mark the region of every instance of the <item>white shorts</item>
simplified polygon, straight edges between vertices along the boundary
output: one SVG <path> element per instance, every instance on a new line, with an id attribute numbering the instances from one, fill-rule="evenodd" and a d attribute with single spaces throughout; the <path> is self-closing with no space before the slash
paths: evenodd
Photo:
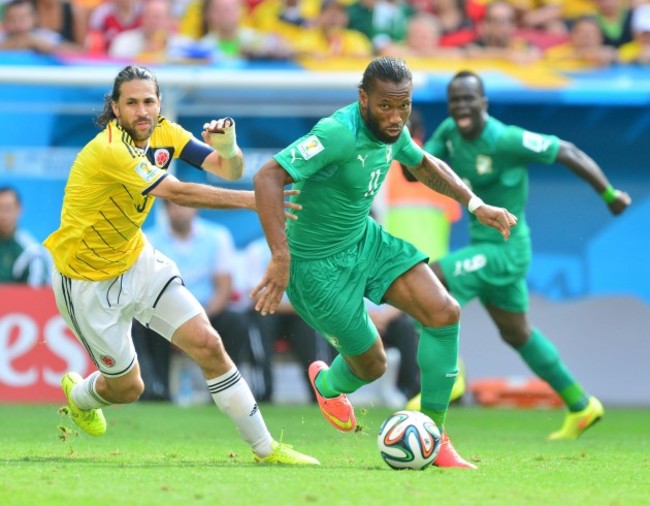
<path id="1" fill-rule="evenodd" d="M 182 324 L 203 311 L 202 306 L 183 284 L 180 274 L 174 262 L 147 244 L 134 265 L 122 275 L 105 281 L 87 281 L 68 278 L 54 269 L 53 276 L 53 288 L 58 308 L 63 318 L 85 348 L 101 373 L 108 377 L 119 377 L 129 372 L 137 362 L 131 332 L 133 318 L 171 341 L 172 335 Z"/>

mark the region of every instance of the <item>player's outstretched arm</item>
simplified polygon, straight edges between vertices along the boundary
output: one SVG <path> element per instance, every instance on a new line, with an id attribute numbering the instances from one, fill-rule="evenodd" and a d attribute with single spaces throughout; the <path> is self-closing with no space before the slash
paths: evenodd
<path id="1" fill-rule="evenodd" d="M 253 191 L 231 190 L 204 184 L 182 182 L 171 174 L 167 174 L 158 185 L 148 193 L 153 196 L 167 199 L 179 205 L 196 208 L 213 209 L 249 209 L 255 211 L 256 207 Z"/>
<path id="2" fill-rule="evenodd" d="M 246 209 L 257 211 L 254 191 L 236 190 L 231 190 L 204 184 L 182 182 L 170 173 L 166 176 L 149 194 L 156 197 L 164 198 L 182 206 L 207 209 Z M 283 200 L 284 217 L 290 219 L 297 219 L 295 212 L 301 209 L 300 205 Z M 283 192 L 283 198 L 300 193 L 295 190 L 288 190 Z"/>
<path id="3" fill-rule="evenodd" d="M 211 121 L 204 124 L 201 134 L 204 141 L 212 147 L 215 151 L 206 157 L 201 168 L 211 173 L 228 180 L 234 180 L 239 179 L 243 175 L 244 163 L 243 154 L 237 144 L 236 139 L 235 123 L 234 119 L 228 117 Z"/>
<path id="4" fill-rule="evenodd" d="M 470 212 L 474 214 L 481 223 L 499 230 L 506 241 L 510 235 L 510 228 L 517 224 L 517 218 L 506 209 L 485 204 L 480 198 L 476 196 L 449 166 L 443 161 L 425 152 L 421 163 L 417 166 L 408 168 L 416 178 L 431 189 L 454 199 L 466 206 Z"/>
<path id="5" fill-rule="evenodd" d="M 270 159 L 258 172 L 254 178 L 254 188 L 259 217 L 272 255 L 263 278 L 250 294 L 252 298 L 256 298 L 255 309 L 265 315 L 274 313 L 278 308 L 289 281 L 289 271 L 291 258 L 286 234 L 282 203 L 284 186 L 292 182 L 287 172 L 279 165 L 275 159 Z"/>
<path id="6" fill-rule="evenodd" d="M 573 144 L 567 141 L 561 140 L 559 149 L 556 161 L 570 168 L 573 172 L 591 185 L 607 205 L 612 214 L 617 215 L 622 213 L 631 203 L 631 197 L 625 192 L 614 188 L 598 164 L 589 156 Z"/>

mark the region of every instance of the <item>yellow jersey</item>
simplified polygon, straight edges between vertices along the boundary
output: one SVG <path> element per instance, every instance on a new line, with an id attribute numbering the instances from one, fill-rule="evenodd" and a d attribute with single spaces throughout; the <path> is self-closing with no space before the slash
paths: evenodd
<path id="1" fill-rule="evenodd" d="M 209 147 L 194 138 L 190 132 L 160 116 L 146 149 L 138 148 L 130 136 L 114 120 L 79 152 L 71 168 L 65 190 L 60 227 L 43 242 L 51 253 L 57 270 L 69 278 L 96 281 L 110 279 L 121 275 L 135 263 L 145 244 L 141 228 L 152 207 L 155 198 L 147 194 L 166 176 L 172 158 L 181 158 L 198 167 L 211 151 Z"/>

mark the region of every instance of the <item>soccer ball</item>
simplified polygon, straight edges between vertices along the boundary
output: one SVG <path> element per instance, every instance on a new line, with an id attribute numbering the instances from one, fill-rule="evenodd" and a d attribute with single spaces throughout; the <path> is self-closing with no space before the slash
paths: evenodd
<path id="1" fill-rule="evenodd" d="M 426 415 L 418 411 L 401 410 L 394 413 L 384 421 L 379 430 L 377 444 L 382 458 L 387 465 L 396 470 L 405 469 L 423 470 L 432 464 L 439 453 L 441 442 L 441 434 L 435 423 Z"/>

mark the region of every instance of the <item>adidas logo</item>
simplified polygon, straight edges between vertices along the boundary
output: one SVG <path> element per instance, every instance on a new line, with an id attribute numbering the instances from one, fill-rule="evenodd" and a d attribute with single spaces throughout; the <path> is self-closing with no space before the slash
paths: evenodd
<path id="1" fill-rule="evenodd" d="M 259 411 L 258 405 L 256 403 L 253 408 L 249 414 L 249 418 L 250 417 L 252 416 Z"/>

